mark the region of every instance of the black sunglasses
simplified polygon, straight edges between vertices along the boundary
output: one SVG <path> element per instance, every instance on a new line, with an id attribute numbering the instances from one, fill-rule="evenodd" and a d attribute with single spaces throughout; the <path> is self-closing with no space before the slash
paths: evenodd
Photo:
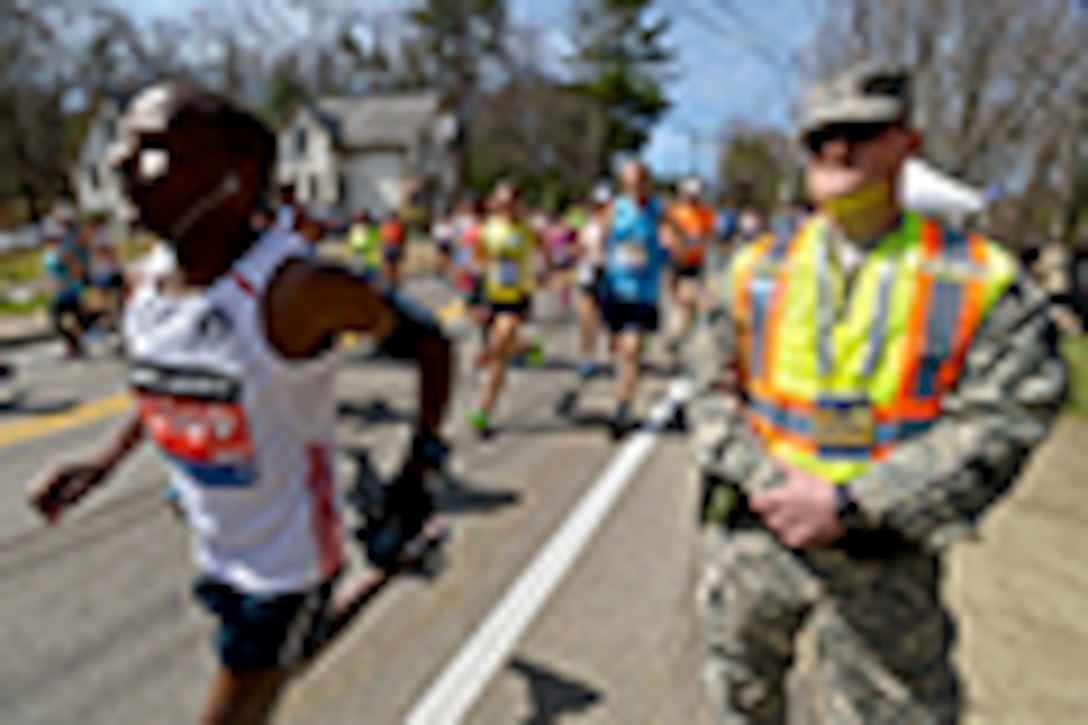
<path id="1" fill-rule="evenodd" d="M 895 122 L 863 123 L 846 123 L 829 125 L 808 133 L 805 137 L 805 143 L 809 151 L 815 155 L 819 155 L 825 144 L 831 141 L 841 139 L 853 144 L 859 144 L 871 141 L 882 135 L 888 130 L 902 125 Z"/>

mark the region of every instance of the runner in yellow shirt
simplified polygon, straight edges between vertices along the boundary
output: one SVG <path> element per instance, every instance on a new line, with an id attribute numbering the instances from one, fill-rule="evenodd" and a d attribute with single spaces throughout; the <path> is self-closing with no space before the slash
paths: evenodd
<path id="1" fill-rule="evenodd" d="M 487 326 L 487 371 L 479 406 L 470 416 L 470 424 L 483 437 L 491 434 L 490 416 L 502 386 L 509 360 L 525 352 L 533 358 L 540 358 L 540 345 L 528 345 L 518 339 L 518 332 L 528 315 L 535 282 L 535 269 L 538 241 L 526 219 L 516 186 L 504 180 L 498 184 L 492 194 L 489 217 L 484 224 L 478 248 L 482 263 L 482 300 L 490 309 L 490 319 Z"/>
<path id="2" fill-rule="evenodd" d="M 349 231 L 349 246 L 360 262 L 363 276 L 370 280 L 377 280 L 380 276 L 383 259 L 380 234 L 377 225 L 373 223 L 366 210 L 358 213 Z"/>

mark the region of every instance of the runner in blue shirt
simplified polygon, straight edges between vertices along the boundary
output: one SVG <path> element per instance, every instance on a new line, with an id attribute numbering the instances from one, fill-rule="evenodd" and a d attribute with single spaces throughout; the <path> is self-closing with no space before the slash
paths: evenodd
<path id="1" fill-rule="evenodd" d="M 664 223 L 663 206 L 652 194 L 649 173 L 640 161 L 628 161 L 620 172 L 620 192 L 606 221 L 606 255 L 602 283 L 602 313 L 612 335 L 612 346 L 617 366 L 617 407 L 612 422 L 612 435 L 618 439 L 631 428 L 629 409 L 638 381 L 644 337 L 658 328 L 661 277 L 667 254 L 661 243 L 660 227 Z"/>

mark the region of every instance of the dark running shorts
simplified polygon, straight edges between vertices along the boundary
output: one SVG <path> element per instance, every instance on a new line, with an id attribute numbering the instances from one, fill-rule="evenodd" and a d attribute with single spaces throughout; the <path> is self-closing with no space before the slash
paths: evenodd
<path id="1" fill-rule="evenodd" d="M 241 593 L 230 585 L 209 578 L 200 578 L 194 585 L 194 594 L 203 607 L 218 618 L 219 625 L 212 638 L 223 668 L 234 672 L 293 667 L 313 653 L 325 635 L 329 617 L 329 607 L 333 586 L 331 581 L 306 592 L 265 596 Z"/>
<path id="2" fill-rule="evenodd" d="M 64 321 L 66 317 L 73 316 L 80 326 L 85 326 L 87 322 L 87 316 L 81 304 L 80 300 L 76 297 L 65 297 L 58 299 L 54 299 L 50 306 L 50 311 L 51 319 L 54 329 L 58 332 L 64 332 Z"/>
<path id="3" fill-rule="evenodd" d="M 674 269 L 675 273 L 680 277 L 693 278 L 697 278 L 701 276 L 702 272 L 702 266 L 675 266 Z"/>
<path id="4" fill-rule="evenodd" d="M 612 333 L 633 332 L 652 332 L 658 329 L 658 310 L 656 306 L 648 303 L 628 302 L 606 300 L 603 306 L 602 313 Z"/>
<path id="5" fill-rule="evenodd" d="M 524 298 L 515 302 L 489 303 L 492 318 L 502 314 L 514 314 L 524 318 L 528 317 L 531 307 L 531 302 L 529 298 Z"/>

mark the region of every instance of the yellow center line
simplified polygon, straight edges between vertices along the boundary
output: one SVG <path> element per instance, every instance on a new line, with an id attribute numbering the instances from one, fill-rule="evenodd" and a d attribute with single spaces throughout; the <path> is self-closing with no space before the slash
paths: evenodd
<path id="1" fill-rule="evenodd" d="M 38 416 L 32 419 L 0 427 L 0 449 L 9 447 L 74 428 L 90 424 L 119 415 L 129 409 L 132 400 L 130 394 L 127 391 L 84 403 L 66 411 Z M 442 324 L 448 324 L 464 313 L 464 304 L 462 300 L 457 300 L 435 311 L 435 315 Z M 355 344 L 360 336 L 356 334 L 348 334 L 343 336 L 344 344 L 349 346 Z"/>
<path id="2" fill-rule="evenodd" d="M 26 441 L 35 439 L 118 415 L 128 409 L 131 403 L 131 396 L 126 392 L 117 394 L 79 405 L 68 411 L 49 414 L 6 426 L 0 427 L 0 448 L 9 447 Z"/>

